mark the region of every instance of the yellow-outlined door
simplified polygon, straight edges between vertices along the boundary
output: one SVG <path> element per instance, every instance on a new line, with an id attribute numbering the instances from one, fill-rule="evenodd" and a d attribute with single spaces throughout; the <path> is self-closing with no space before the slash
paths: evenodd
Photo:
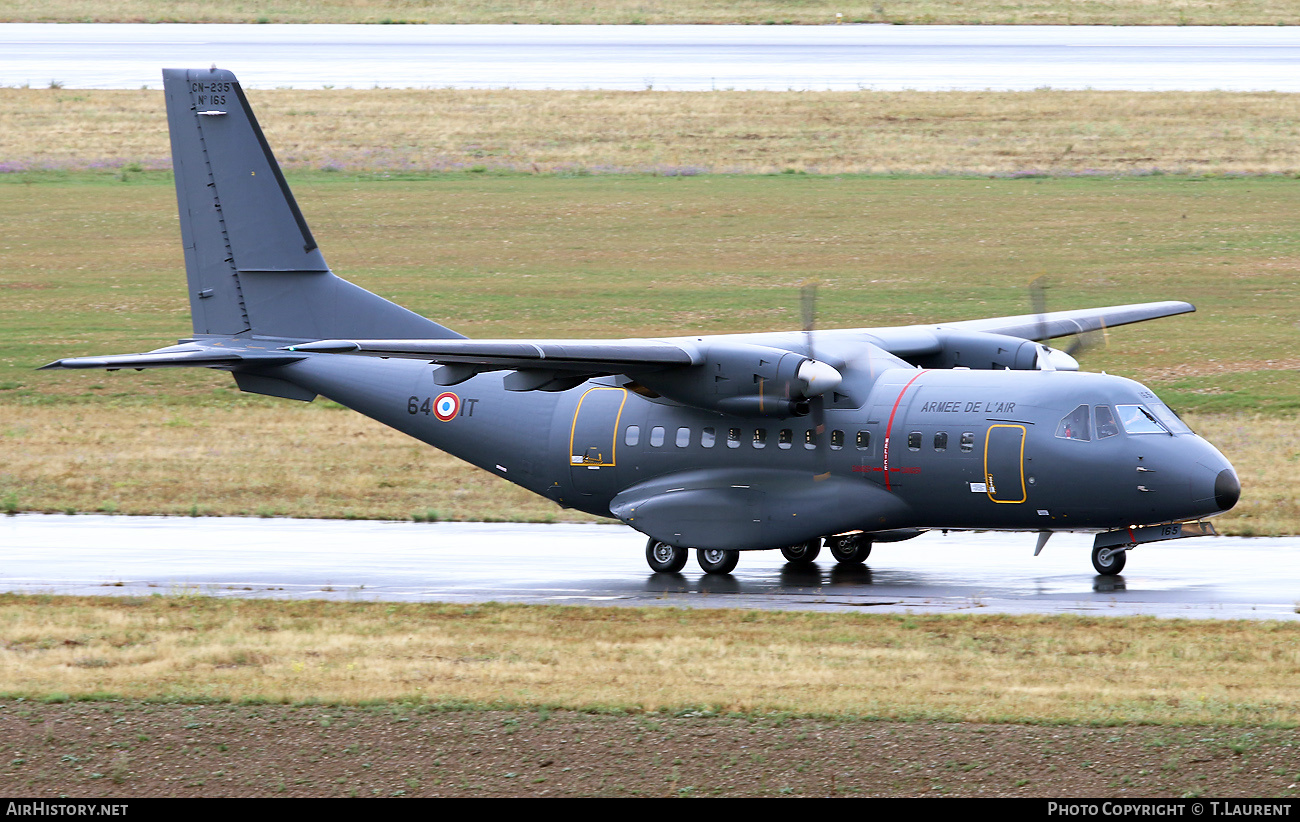
<path id="1" fill-rule="evenodd" d="M 611 387 L 593 387 L 583 394 L 575 411 L 570 438 L 570 466 L 574 483 L 580 490 L 587 491 L 597 484 L 594 480 L 604 471 L 615 468 L 619 424 L 627 393 L 624 389 Z"/>
<path id="2" fill-rule="evenodd" d="M 987 430 L 984 463 L 984 470 L 987 494 L 992 501 L 998 503 L 1024 503 L 1027 499 L 1024 471 L 1024 447 L 1026 436 L 1026 426 L 1009 424 L 994 424 Z"/>

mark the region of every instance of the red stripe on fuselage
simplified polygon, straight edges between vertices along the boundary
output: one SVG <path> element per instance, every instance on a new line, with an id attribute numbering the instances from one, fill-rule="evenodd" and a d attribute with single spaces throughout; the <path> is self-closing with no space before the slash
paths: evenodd
<path id="1" fill-rule="evenodd" d="M 927 372 L 923 370 L 906 384 L 900 392 L 894 403 L 885 433 L 882 461 L 887 490 L 892 490 L 889 477 L 890 471 L 888 460 L 892 425 L 898 408 L 905 393 L 920 376 Z"/>

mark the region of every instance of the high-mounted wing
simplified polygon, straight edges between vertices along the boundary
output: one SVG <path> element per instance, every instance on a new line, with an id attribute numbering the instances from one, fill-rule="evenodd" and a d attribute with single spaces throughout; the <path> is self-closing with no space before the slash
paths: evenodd
<path id="1" fill-rule="evenodd" d="M 565 340 L 520 341 L 516 340 L 440 339 L 382 340 L 326 340 L 289 346 L 283 349 L 290 352 L 341 353 L 387 358 L 419 359 L 437 363 L 475 366 L 477 371 L 505 370 L 543 366 L 549 369 L 579 371 L 590 373 L 624 373 L 627 369 L 642 370 L 699 364 L 700 352 L 674 343 L 652 340 L 569 341 Z"/>
<path id="2" fill-rule="evenodd" d="M 944 368 L 1078 370 L 1078 363 L 1068 353 L 1043 345 L 1040 341 L 1102 330 L 1113 327 L 1196 311 L 1189 302 L 1165 301 L 1098 308 L 870 330 L 881 347 L 915 365 L 928 368 Z"/>
<path id="3" fill-rule="evenodd" d="M 386 358 L 418 359 L 442 365 L 434 373 L 434 383 L 445 386 L 457 385 L 482 372 L 509 370 L 513 372 L 504 379 L 507 390 L 565 390 L 593 377 L 620 374 L 638 375 L 663 369 L 698 365 L 703 361 L 699 351 L 668 342 L 651 340 L 575 341 L 554 340 L 528 341 L 456 339 L 429 339 L 425 340 L 327 340 L 285 347 L 291 352 L 350 354 Z"/>
<path id="4" fill-rule="evenodd" d="M 297 353 L 360 355 L 424 360 L 441 365 L 433 373 L 435 384 L 453 386 L 484 372 L 509 370 L 502 383 L 508 391 L 563 391 L 597 376 L 625 375 L 635 381 L 643 393 L 666 396 L 688 405 L 737 414 L 780 417 L 807 413 L 807 400 L 837 387 L 843 377 L 836 368 L 795 351 L 754 342 L 719 337 L 701 338 L 697 342 L 657 340 L 552 341 L 450 340 L 326 340 L 288 346 L 282 350 Z"/>
<path id="5" fill-rule="evenodd" d="M 1037 341 L 1052 339 L 1192 312 L 1196 310 L 1192 304 L 1181 301 L 1164 301 L 1100 308 L 1063 311 L 988 319 L 941 323 L 942 327 L 997 334 Z"/>

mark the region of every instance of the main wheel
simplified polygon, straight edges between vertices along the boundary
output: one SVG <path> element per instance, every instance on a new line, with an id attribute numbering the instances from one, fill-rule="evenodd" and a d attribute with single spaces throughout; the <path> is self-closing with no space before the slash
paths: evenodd
<path id="1" fill-rule="evenodd" d="M 655 572 L 675 573 L 681 571 L 688 559 L 688 549 L 674 546 L 651 538 L 647 541 L 646 552 L 646 559 L 649 566 Z"/>
<path id="2" fill-rule="evenodd" d="M 822 542 L 819 539 L 786 547 L 780 549 L 783 556 L 789 563 L 803 565 L 812 563 L 820 553 Z"/>
<path id="3" fill-rule="evenodd" d="M 838 563 L 845 565 L 863 564 L 869 556 L 872 548 L 871 540 L 861 535 L 844 536 L 828 538 L 827 543 L 832 555 Z"/>
<path id="4" fill-rule="evenodd" d="M 703 572 L 711 574 L 728 574 L 738 565 L 739 551 L 719 549 L 697 549 L 697 561 Z"/>
<path id="5" fill-rule="evenodd" d="M 1092 556 L 1092 564 L 1098 574 L 1110 576 L 1119 574 L 1125 566 L 1127 551 L 1122 549 L 1098 547 L 1093 549 Z"/>

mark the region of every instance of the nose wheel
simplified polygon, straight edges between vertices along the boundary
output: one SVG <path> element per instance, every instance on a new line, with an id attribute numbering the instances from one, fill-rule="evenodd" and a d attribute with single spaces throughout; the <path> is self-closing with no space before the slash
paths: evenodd
<path id="1" fill-rule="evenodd" d="M 1097 573 L 1101 575 L 1113 576 L 1119 574 L 1125 566 L 1127 551 L 1121 548 L 1107 547 L 1095 547 L 1092 552 L 1092 563 Z"/>

